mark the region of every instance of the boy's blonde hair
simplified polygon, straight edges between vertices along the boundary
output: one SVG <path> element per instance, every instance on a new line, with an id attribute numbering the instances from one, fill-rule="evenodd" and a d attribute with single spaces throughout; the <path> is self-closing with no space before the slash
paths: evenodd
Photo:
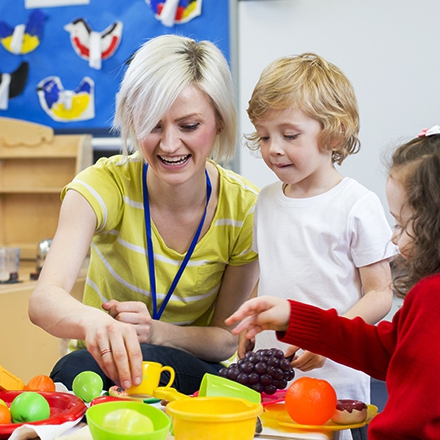
<path id="1" fill-rule="evenodd" d="M 270 110 L 284 110 L 292 106 L 299 109 L 320 123 L 322 130 L 319 140 L 320 147 L 332 151 L 332 161 L 340 165 L 348 155 L 358 153 L 360 146 L 360 142 L 358 138 L 359 126 L 359 117 L 356 98 L 352 84 L 338 67 L 313 53 L 304 53 L 297 56 L 282 57 L 274 61 L 264 69 L 250 99 L 247 111 L 249 118 L 254 125 L 260 119 Z M 259 148 L 259 137 L 257 132 L 246 136 L 248 148 L 255 150 Z"/>
<path id="2" fill-rule="evenodd" d="M 168 34 L 150 39 L 139 48 L 132 58 L 126 71 L 118 93 L 115 118 L 113 128 L 119 131 L 127 152 L 127 144 L 130 143 L 131 149 L 138 149 L 140 143 L 152 130 L 172 105 L 182 90 L 189 85 L 195 86 L 205 94 L 215 110 L 218 126 L 223 129 L 217 137 L 211 153 L 211 158 L 218 162 L 231 160 L 234 154 L 237 137 L 237 121 L 232 78 L 227 60 L 215 44 L 208 41 L 196 41 L 189 38 L 172 34 Z"/>

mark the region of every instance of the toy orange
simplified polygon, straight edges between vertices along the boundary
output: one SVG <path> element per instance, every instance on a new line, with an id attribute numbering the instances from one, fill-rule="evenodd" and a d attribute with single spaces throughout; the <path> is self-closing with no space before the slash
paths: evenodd
<path id="1" fill-rule="evenodd" d="M 48 376 L 44 375 L 37 375 L 31 379 L 25 387 L 24 389 L 28 391 L 47 391 L 54 392 L 56 389 L 54 381 Z"/>
<path id="2" fill-rule="evenodd" d="M 10 424 L 11 422 L 11 416 L 10 411 L 8 407 L 4 405 L 0 405 L 0 425 L 3 424 Z"/>
<path id="3" fill-rule="evenodd" d="M 293 382 L 289 387 L 286 393 L 285 400 L 285 407 L 288 414 L 296 423 L 304 425 L 321 425 L 325 423 L 330 419 L 334 412 L 337 404 L 337 396 L 335 390 L 329 382 L 319 379 L 307 377 L 301 377 Z"/>

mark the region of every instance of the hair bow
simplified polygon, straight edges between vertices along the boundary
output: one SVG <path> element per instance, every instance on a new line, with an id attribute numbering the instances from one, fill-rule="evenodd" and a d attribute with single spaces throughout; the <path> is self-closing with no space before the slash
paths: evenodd
<path id="1" fill-rule="evenodd" d="M 421 133 L 418 134 L 418 137 L 421 137 L 435 135 L 440 134 L 440 127 L 439 125 L 435 125 L 429 129 L 423 129 Z"/>

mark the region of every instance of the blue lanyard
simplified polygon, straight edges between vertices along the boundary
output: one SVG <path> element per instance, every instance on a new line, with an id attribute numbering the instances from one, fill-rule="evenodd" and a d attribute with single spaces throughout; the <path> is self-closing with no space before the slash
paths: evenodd
<path id="1" fill-rule="evenodd" d="M 159 310 L 157 310 L 156 277 L 155 279 L 154 257 L 151 228 L 151 222 L 147 183 L 147 176 L 148 164 L 144 164 L 143 171 L 143 192 L 144 210 L 146 229 L 147 248 L 150 282 L 151 292 L 153 304 L 153 319 L 159 320 L 163 313 L 189 261 L 198 241 L 206 217 L 208 205 L 212 190 L 211 182 L 208 173 L 205 168 L 207 194 L 205 207 L 203 215 L 197 230 L 174 279 L 165 298 L 162 303 Z"/>

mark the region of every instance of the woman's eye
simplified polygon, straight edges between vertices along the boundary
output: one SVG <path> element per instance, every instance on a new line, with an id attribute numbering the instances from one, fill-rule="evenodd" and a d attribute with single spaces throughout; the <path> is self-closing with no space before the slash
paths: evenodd
<path id="1" fill-rule="evenodd" d="M 293 140 L 297 138 L 299 135 L 297 134 L 293 134 L 295 135 L 284 135 L 285 138 L 289 140 Z"/>
<path id="2" fill-rule="evenodd" d="M 182 126 L 183 129 L 187 131 L 192 131 L 196 130 L 199 126 L 201 124 L 197 123 L 195 124 L 187 124 Z"/>
<path id="3" fill-rule="evenodd" d="M 265 142 L 269 140 L 269 137 L 267 136 L 260 136 L 259 140 L 261 141 L 259 142 Z"/>

